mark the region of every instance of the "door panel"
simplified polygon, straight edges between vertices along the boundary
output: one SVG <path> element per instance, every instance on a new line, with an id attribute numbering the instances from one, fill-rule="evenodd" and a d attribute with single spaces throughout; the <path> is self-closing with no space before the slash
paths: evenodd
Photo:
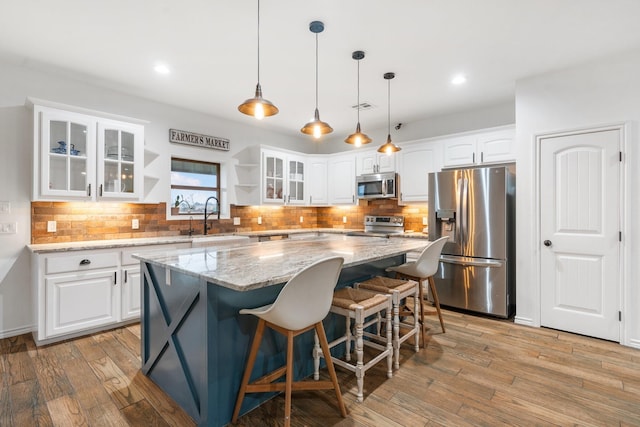
<path id="1" fill-rule="evenodd" d="M 544 138 L 540 141 L 541 165 L 540 183 L 541 231 L 541 325 L 616 341 L 620 338 L 618 317 L 620 284 L 619 273 L 619 166 L 619 152 L 621 133 L 619 129 L 606 130 Z"/>

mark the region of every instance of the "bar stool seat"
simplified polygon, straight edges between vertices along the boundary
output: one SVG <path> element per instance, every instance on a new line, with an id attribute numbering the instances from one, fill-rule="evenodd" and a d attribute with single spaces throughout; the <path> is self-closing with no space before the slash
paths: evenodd
<path id="1" fill-rule="evenodd" d="M 333 291 L 343 264 L 343 258 L 333 257 L 315 263 L 301 271 L 289 280 L 280 292 L 275 302 L 258 308 L 240 310 L 240 314 L 252 314 L 259 318 L 258 325 L 248 357 L 232 418 L 232 424 L 237 421 L 245 394 L 284 391 L 285 397 L 284 426 L 290 426 L 291 406 L 291 390 L 311 390 L 334 389 L 342 417 L 347 415 L 333 364 L 330 356 L 326 363 L 331 381 L 293 381 L 294 337 L 313 329 L 315 334 L 315 347 L 321 346 L 325 355 L 330 355 L 328 344 L 322 321 L 327 315 L 331 304 Z M 287 337 L 286 365 L 271 372 L 249 383 L 264 331 L 267 326 Z M 285 375 L 285 382 L 273 382 Z"/>
<path id="2" fill-rule="evenodd" d="M 393 351 L 391 329 L 391 316 L 386 316 L 386 337 L 381 337 L 379 327 L 375 334 L 364 330 L 373 325 L 379 325 L 378 317 L 368 320 L 373 315 L 385 311 L 389 313 L 392 311 L 392 297 L 388 294 L 381 294 L 361 289 L 345 288 L 334 291 L 330 312 L 345 317 L 345 334 L 328 344 L 330 349 L 342 343 L 346 343 L 345 360 L 331 356 L 333 363 L 355 373 L 357 385 L 356 397 L 358 402 L 362 402 L 364 397 L 363 393 L 365 372 L 371 367 L 383 359 L 387 358 L 387 377 L 392 378 Z M 319 350 L 318 337 L 316 336 L 314 351 L 314 378 L 319 379 L 318 373 L 321 355 Z M 364 364 L 364 345 L 377 350 L 377 354 Z M 351 363 L 351 342 L 355 340 L 355 349 L 356 359 L 355 363 Z M 351 323 L 353 319 L 354 335 L 351 330 Z"/>
<path id="3" fill-rule="evenodd" d="M 412 313 L 419 313 L 419 304 L 418 300 L 419 292 L 419 283 L 413 280 L 406 280 L 396 279 L 382 276 L 378 276 L 356 284 L 358 289 L 364 289 L 381 293 L 391 294 L 392 298 L 393 312 L 388 314 L 393 316 L 392 324 L 393 332 L 394 368 L 399 370 L 400 350 L 400 345 L 413 336 L 414 338 L 414 348 L 415 352 L 419 352 L 419 334 L 420 326 L 418 317 Z M 400 310 L 403 301 L 406 302 L 407 297 L 413 297 L 414 306 L 412 310 Z M 412 324 L 407 320 L 400 321 L 400 316 L 407 316 L 411 314 Z M 401 329 L 407 331 L 401 335 Z"/>

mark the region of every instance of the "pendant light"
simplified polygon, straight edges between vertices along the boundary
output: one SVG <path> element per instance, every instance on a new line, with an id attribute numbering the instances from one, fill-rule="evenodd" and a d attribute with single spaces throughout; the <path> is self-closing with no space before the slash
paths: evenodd
<path id="1" fill-rule="evenodd" d="M 390 81 L 395 77 L 395 73 L 389 72 L 384 74 L 384 79 L 388 80 L 388 135 L 386 143 L 379 147 L 377 151 L 383 153 L 390 155 L 401 150 L 402 149 L 392 142 L 390 132 Z"/>
<path id="2" fill-rule="evenodd" d="M 257 83 L 254 97 L 246 100 L 240 105 L 239 104 L 238 109 L 241 113 L 252 116 L 259 120 L 265 117 L 272 116 L 278 113 L 279 111 L 277 107 L 269 101 L 262 97 L 262 91 L 260 81 L 260 0 L 258 0 L 258 17 L 257 22 L 258 44 L 257 53 L 258 65 L 257 69 L 258 73 L 258 81 Z"/>
<path id="3" fill-rule="evenodd" d="M 316 35 L 316 98 L 315 111 L 313 120 L 305 124 L 301 131 L 303 134 L 313 135 L 317 140 L 321 136 L 332 132 L 333 130 L 329 124 L 320 120 L 318 106 L 318 34 L 324 30 L 324 24 L 319 21 L 312 21 L 309 26 L 310 31 Z"/>
<path id="4" fill-rule="evenodd" d="M 360 106 L 360 100 L 359 96 L 360 94 L 359 73 L 359 66 L 360 60 L 365 57 L 364 51 L 354 51 L 352 54 L 352 59 L 356 60 L 358 65 L 357 66 L 357 124 L 355 133 L 348 136 L 345 140 L 346 143 L 355 145 L 356 147 L 360 147 L 361 145 L 370 143 L 372 140 L 365 134 L 361 132 L 360 122 L 359 118 Z"/>

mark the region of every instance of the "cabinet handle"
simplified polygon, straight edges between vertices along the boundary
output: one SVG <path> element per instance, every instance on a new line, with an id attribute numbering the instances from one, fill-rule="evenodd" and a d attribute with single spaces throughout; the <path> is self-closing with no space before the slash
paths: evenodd
<path id="1" fill-rule="evenodd" d="M 352 203 L 355 203 L 355 195 L 352 195 Z"/>
<path id="2" fill-rule="evenodd" d="M 472 153 L 472 163 L 475 163 L 475 153 Z"/>
<path id="3" fill-rule="evenodd" d="M 115 286 L 117 283 L 117 272 L 114 272 L 114 281 L 113 285 Z"/>
<path id="4" fill-rule="evenodd" d="M 100 184 L 99 189 L 99 196 L 102 197 L 103 195 L 103 186 L 104 185 Z"/>
<path id="5" fill-rule="evenodd" d="M 483 163 L 484 162 L 483 158 L 483 154 L 485 153 L 481 152 L 481 158 L 480 162 Z"/>
<path id="6" fill-rule="evenodd" d="M 312 196 L 309 197 L 310 201 L 309 203 L 312 204 Z"/>
<path id="7" fill-rule="evenodd" d="M 127 275 L 128 271 L 126 269 L 124 272 L 124 283 L 127 283 L 128 279 L 128 273 Z"/>
<path id="8" fill-rule="evenodd" d="M 88 259 L 85 259 L 81 260 L 79 264 L 82 265 L 87 265 L 91 264 L 91 261 Z"/>
<path id="9" fill-rule="evenodd" d="M 91 196 L 91 184 L 88 185 L 87 194 L 89 196 Z"/>

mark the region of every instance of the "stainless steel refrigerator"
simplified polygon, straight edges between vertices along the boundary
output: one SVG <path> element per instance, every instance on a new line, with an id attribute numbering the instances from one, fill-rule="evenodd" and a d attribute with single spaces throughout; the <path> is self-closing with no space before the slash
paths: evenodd
<path id="1" fill-rule="evenodd" d="M 441 256 L 439 268 L 434 279 L 441 305 L 460 308 L 506 318 L 515 312 L 515 165 L 448 170 L 428 174 L 429 213 L 429 240 L 436 240 L 444 235 L 449 237 Z"/>

